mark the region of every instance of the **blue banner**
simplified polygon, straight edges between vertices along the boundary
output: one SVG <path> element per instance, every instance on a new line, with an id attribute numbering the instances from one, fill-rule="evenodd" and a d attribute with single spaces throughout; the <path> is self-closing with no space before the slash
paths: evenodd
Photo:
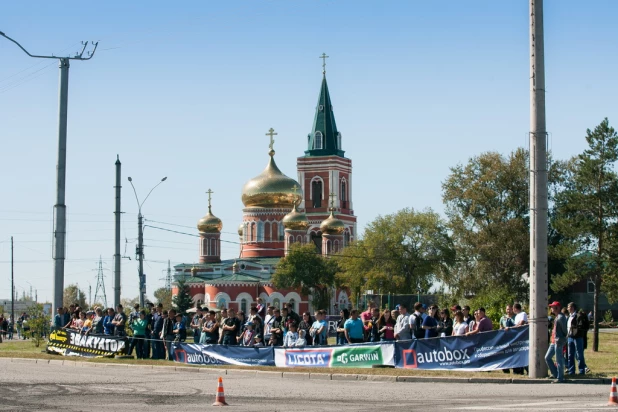
<path id="1" fill-rule="evenodd" d="M 496 331 L 481 333 L 469 336 L 461 336 L 396 342 L 396 367 L 429 370 L 447 370 L 484 371 L 517 368 L 528 366 L 529 347 L 529 328 L 527 325 L 504 331 Z"/>
<path id="2" fill-rule="evenodd" d="M 274 347 L 263 347 L 257 348 L 237 346 L 221 345 L 187 344 L 189 343 L 174 343 L 173 346 L 174 361 L 194 365 L 233 365 L 256 366 L 274 366 Z"/>

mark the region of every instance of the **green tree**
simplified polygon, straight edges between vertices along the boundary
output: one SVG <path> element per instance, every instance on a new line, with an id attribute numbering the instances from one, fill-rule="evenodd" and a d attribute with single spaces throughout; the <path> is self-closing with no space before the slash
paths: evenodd
<path id="1" fill-rule="evenodd" d="M 554 218 L 554 225 L 565 235 L 566 241 L 557 250 L 566 260 L 566 271 L 561 275 L 552 277 L 553 289 L 561 290 L 579 281 L 591 279 L 595 284 L 593 308 L 594 326 L 593 351 L 598 351 L 598 323 L 601 316 L 598 312 L 599 296 L 601 292 L 605 293 L 611 302 L 618 298 L 618 289 L 613 274 L 618 266 L 614 264 L 616 255 L 616 218 L 618 214 L 618 177 L 614 168 L 615 163 L 618 159 L 618 136 L 606 118 L 593 130 L 587 129 L 586 136 L 588 148 L 569 163 L 569 179 L 565 179 L 565 188 L 556 199 L 557 212 Z"/>
<path id="2" fill-rule="evenodd" d="M 189 293 L 189 289 L 185 281 L 181 279 L 177 281 L 178 293 L 172 298 L 172 302 L 177 309 L 179 313 L 184 314 L 188 309 L 192 307 L 193 301 Z"/>
<path id="3" fill-rule="evenodd" d="M 480 302 L 487 307 L 503 307 L 507 301 L 528 301 L 529 286 L 525 276 L 529 271 L 529 156 L 526 150 L 518 148 L 507 156 L 494 152 L 488 152 L 472 158 L 465 165 L 461 164 L 451 168 L 451 173 L 443 183 L 443 199 L 457 255 L 456 263 L 449 272 L 446 281 L 454 301 L 467 297 Z M 548 212 L 551 217 L 555 214 L 554 202 L 568 179 L 567 162 L 554 161 L 549 158 L 548 194 L 551 207 Z M 562 233 L 550 224 L 548 242 L 550 246 L 549 273 L 559 274 L 564 272 L 564 258 L 553 252 L 564 240 Z"/>
<path id="4" fill-rule="evenodd" d="M 283 289 L 300 289 L 302 295 L 310 295 L 312 298 L 312 304 L 314 308 L 328 308 L 330 299 L 330 290 L 334 284 L 337 271 L 337 265 L 334 259 L 325 258 L 317 252 L 314 244 L 301 245 L 300 242 L 292 245 L 288 255 L 281 259 L 278 264 L 272 279 L 273 284 L 278 288 Z"/>
<path id="5" fill-rule="evenodd" d="M 81 290 L 74 284 L 70 284 L 64 289 L 63 296 L 63 306 L 67 308 L 72 304 L 77 304 L 83 309 L 87 308 L 86 298 L 86 294 Z"/>
<path id="6" fill-rule="evenodd" d="M 392 214 L 378 217 L 368 225 L 362 239 L 350 245 L 338 256 L 340 271 L 337 281 L 350 288 L 353 296 L 369 289 L 389 293 L 427 293 L 437 279 L 441 279 L 446 276 L 455 258 L 454 249 L 445 224 L 438 214 L 429 209 L 422 211 L 407 208 Z"/>
<path id="7" fill-rule="evenodd" d="M 164 308 L 168 309 L 171 308 L 172 304 L 172 295 L 171 290 L 167 290 L 166 288 L 159 288 L 154 292 L 154 296 L 157 301 L 157 304 L 162 304 Z"/>
<path id="8" fill-rule="evenodd" d="M 494 152 L 485 153 L 470 159 L 466 165 L 461 165 L 451 168 L 451 173 L 443 184 L 443 198 L 458 257 L 458 261 L 451 273 L 447 283 L 456 296 L 474 296 L 489 290 L 504 289 L 513 291 L 516 297 L 522 298 L 526 296 L 527 286 L 522 276 L 528 272 L 529 260 L 529 236 L 527 166 L 528 158 L 526 151 L 520 148 L 506 157 Z"/>
<path id="9" fill-rule="evenodd" d="M 31 339 L 35 347 L 39 347 L 44 340 L 43 336 L 46 335 L 49 328 L 50 322 L 50 318 L 43 310 L 43 305 L 38 303 L 34 303 L 28 310 L 28 318 L 27 322 L 30 329 Z"/>

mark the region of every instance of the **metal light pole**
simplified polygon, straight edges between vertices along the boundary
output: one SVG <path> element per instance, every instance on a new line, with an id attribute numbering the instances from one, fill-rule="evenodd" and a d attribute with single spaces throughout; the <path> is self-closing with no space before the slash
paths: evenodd
<path id="1" fill-rule="evenodd" d="M 136 248 L 136 253 L 138 257 L 139 287 L 139 299 L 140 307 L 144 307 L 145 303 L 146 285 L 146 280 L 143 271 L 143 259 L 144 255 L 143 250 L 143 217 L 141 211 L 142 206 L 156 187 L 157 187 L 167 179 L 167 177 L 162 178 L 160 182 L 152 188 L 144 200 L 140 203 L 134 186 L 132 182 L 132 177 L 127 177 L 133 189 L 138 207 L 138 245 Z"/>
<path id="2" fill-rule="evenodd" d="M 55 313 L 57 307 L 63 307 L 64 271 L 66 236 L 66 207 L 65 202 L 66 168 L 67 121 L 68 101 L 68 83 L 70 60 L 89 60 L 94 56 L 98 43 L 90 42 L 95 48 L 88 53 L 88 57 L 82 57 L 89 42 L 82 42 L 82 50 L 73 57 L 44 56 L 31 54 L 16 41 L 0 31 L 0 35 L 14 43 L 29 56 L 34 58 L 55 59 L 59 60 L 60 75 L 59 96 L 58 150 L 57 175 L 57 191 L 56 202 L 54 206 L 54 232 L 53 243 L 54 277 L 53 306 L 51 313 Z"/>
<path id="3" fill-rule="evenodd" d="M 547 376 L 547 367 L 544 356 L 548 346 L 548 325 L 547 308 L 548 286 L 547 249 L 548 233 L 547 154 L 547 137 L 545 111 L 544 39 L 543 32 L 543 0 L 530 0 L 529 14 L 530 18 L 530 146 L 530 179 L 529 183 L 530 221 L 530 264 L 529 271 L 530 293 L 530 310 L 531 320 L 529 332 L 529 376 L 533 378 L 543 378 Z"/>

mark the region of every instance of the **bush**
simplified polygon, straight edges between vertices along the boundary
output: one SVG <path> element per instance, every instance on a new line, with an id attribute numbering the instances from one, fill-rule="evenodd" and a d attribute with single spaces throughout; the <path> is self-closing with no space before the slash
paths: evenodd
<path id="1" fill-rule="evenodd" d="M 50 322 L 50 318 L 43 310 L 43 305 L 36 303 L 28 309 L 28 318 L 27 323 L 29 327 L 29 332 L 31 335 L 32 342 L 37 348 L 45 340 L 44 336 L 46 336 Z"/>

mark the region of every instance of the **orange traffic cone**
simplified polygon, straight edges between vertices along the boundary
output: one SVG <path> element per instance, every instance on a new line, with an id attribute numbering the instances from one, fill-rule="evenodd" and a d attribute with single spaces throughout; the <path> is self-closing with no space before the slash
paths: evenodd
<path id="1" fill-rule="evenodd" d="M 616 384 L 616 377 L 613 377 L 612 380 L 608 405 L 611 406 L 618 406 L 618 396 Z"/>
<path id="2" fill-rule="evenodd" d="M 218 384 L 215 401 L 212 406 L 228 406 L 228 405 L 225 401 L 224 389 L 223 388 L 222 378 L 220 377 L 219 376 L 218 383 Z M 614 383 L 614 393 L 615 391 L 615 381 Z"/>

